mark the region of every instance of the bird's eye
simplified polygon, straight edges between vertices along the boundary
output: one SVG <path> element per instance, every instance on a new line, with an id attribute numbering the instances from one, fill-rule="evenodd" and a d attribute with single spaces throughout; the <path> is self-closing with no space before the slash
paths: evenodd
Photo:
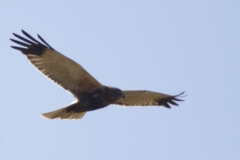
<path id="1" fill-rule="evenodd" d="M 119 90 L 117 93 L 118 95 L 122 95 L 122 94 Z"/>

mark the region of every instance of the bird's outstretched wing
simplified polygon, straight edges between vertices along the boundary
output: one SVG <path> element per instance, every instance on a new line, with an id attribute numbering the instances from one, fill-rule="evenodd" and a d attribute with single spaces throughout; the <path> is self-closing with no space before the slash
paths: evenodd
<path id="1" fill-rule="evenodd" d="M 163 106 L 167 108 L 171 108 L 169 104 L 171 104 L 177 106 L 179 105 L 174 101 L 183 101 L 183 100 L 176 98 L 178 97 L 184 93 L 184 92 L 181 93 L 177 95 L 172 96 L 170 95 L 160 93 L 149 91 L 123 91 L 125 95 L 125 99 L 122 98 L 120 99 L 116 102 L 114 104 L 126 106 Z"/>
<path id="2" fill-rule="evenodd" d="M 65 89 L 69 91 L 75 95 L 77 93 L 81 93 L 86 91 L 90 91 L 95 88 L 100 88 L 103 86 L 99 82 L 86 71 L 82 66 L 70 59 L 66 57 L 57 51 L 52 48 L 39 34 L 38 37 L 42 42 L 40 42 L 34 38 L 24 31 L 22 29 L 22 32 L 28 39 L 22 37 L 14 33 L 12 34 L 22 41 L 11 39 L 14 42 L 22 46 L 21 47 L 11 46 L 13 48 L 21 51 L 25 55 L 26 55 L 29 61 L 39 70 L 45 75 Z"/>

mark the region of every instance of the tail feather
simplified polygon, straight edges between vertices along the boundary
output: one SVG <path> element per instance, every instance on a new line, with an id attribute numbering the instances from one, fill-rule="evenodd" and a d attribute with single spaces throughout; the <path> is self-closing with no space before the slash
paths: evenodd
<path id="1" fill-rule="evenodd" d="M 78 112 L 73 110 L 69 111 L 68 112 L 68 108 L 71 108 L 69 107 L 74 108 L 76 106 L 77 108 L 77 103 L 73 103 L 75 104 L 72 104 L 68 106 L 54 111 L 41 114 L 42 117 L 49 119 L 57 119 L 55 118 L 66 119 L 70 120 L 77 119 L 81 119 L 84 115 L 87 112 Z"/>

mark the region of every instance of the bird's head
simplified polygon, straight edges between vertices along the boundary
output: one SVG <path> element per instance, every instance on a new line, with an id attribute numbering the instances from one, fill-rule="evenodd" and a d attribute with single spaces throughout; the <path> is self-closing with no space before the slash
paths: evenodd
<path id="1" fill-rule="evenodd" d="M 125 98 L 125 95 L 123 91 L 117 88 L 115 88 L 111 87 L 110 90 L 111 90 L 110 93 L 111 95 L 117 98 Z"/>
<path id="2" fill-rule="evenodd" d="M 125 95 L 123 91 L 119 89 L 117 89 L 116 93 L 120 98 L 124 98 L 125 100 Z"/>
<path id="3" fill-rule="evenodd" d="M 123 91 L 117 88 L 111 87 L 105 87 L 105 94 L 106 94 L 108 98 L 107 99 L 112 103 L 116 101 L 121 98 L 125 98 L 125 95 Z"/>

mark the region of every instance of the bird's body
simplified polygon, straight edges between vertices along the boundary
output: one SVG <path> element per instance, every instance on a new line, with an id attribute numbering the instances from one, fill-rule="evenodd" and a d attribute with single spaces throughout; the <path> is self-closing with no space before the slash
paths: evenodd
<path id="1" fill-rule="evenodd" d="M 12 39 L 10 39 L 14 42 L 27 48 L 12 46 L 12 48 L 19 50 L 24 54 L 33 65 L 45 75 L 52 80 L 58 84 L 63 88 L 73 94 L 77 100 L 73 103 L 65 107 L 58 110 L 42 114 L 43 117 L 50 119 L 60 118 L 63 119 L 77 119 L 82 118 L 85 112 L 94 110 L 102 108 L 112 104 L 127 106 L 164 106 L 170 108 L 169 103 L 173 105 L 179 105 L 175 101 L 182 101 L 182 100 L 175 98 L 184 93 L 184 92 L 178 95 L 172 96 L 156 92 L 146 91 L 123 91 L 117 88 L 105 86 L 100 83 L 85 70 L 82 66 L 70 59 L 60 53 L 51 47 L 42 37 L 38 35 L 39 39 L 44 43 L 39 42 L 24 31 L 22 31 L 23 33 L 28 39 L 22 37 L 16 34 L 13 35 L 17 37 L 24 42 Z"/>
<path id="2" fill-rule="evenodd" d="M 108 87 L 104 86 L 103 88 L 94 90 L 93 92 L 86 92 L 79 94 L 76 98 L 78 99 L 78 103 L 80 104 L 78 108 L 75 108 L 75 111 L 82 112 L 90 111 L 102 108 L 107 106 L 117 101 L 118 99 L 123 98 L 124 98 L 124 94 L 123 93 L 120 89 Z M 68 111 L 72 110 L 73 109 L 68 109 Z"/>

